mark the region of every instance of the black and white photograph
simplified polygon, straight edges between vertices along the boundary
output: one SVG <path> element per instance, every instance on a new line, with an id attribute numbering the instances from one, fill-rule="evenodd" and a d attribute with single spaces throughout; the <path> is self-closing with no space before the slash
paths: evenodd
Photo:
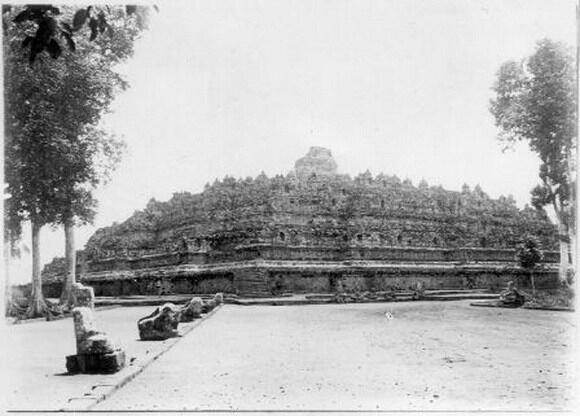
<path id="1" fill-rule="evenodd" d="M 575 0 L 166 0 L 129 4 L 114 2 L 2 3 L 3 118 L 1 155 L 3 233 L 0 336 L 0 411 L 10 414 L 374 414 L 572 414 L 580 407 L 578 383 L 577 195 L 580 4 Z"/>

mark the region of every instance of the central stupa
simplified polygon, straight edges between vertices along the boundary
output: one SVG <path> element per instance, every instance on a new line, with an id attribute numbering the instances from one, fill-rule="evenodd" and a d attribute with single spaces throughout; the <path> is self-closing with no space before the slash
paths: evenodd
<path id="1" fill-rule="evenodd" d="M 303 180 L 307 179 L 313 175 L 320 176 L 331 176 L 336 174 L 337 169 L 337 165 L 331 153 L 330 149 L 315 146 L 310 148 L 306 155 L 295 162 L 295 171 L 299 180 Z"/>

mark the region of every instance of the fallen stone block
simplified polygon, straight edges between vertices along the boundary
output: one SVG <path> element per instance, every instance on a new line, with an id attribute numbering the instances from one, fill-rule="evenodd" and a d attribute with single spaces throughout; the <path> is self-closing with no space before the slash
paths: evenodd
<path id="1" fill-rule="evenodd" d="M 138 321 L 138 328 L 141 341 L 142 340 L 165 340 L 170 338 L 179 336 L 177 329 L 180 319 L 180 309 L 175 305 L 171 303 L 167 303 L 159 308 L 156 308 L 154 312 Z"/>
<path id="2" fill-rule="evenodd" d="M 190 322 L 201 317 L 203 307 L 203 303 L 202 299 L 198 297 L 194 297 L 181 309 L 180 316 L 180 322 Z"/>
<path id="3" fill-rule="evenodd" d="M 215 301 L 214 299 L 210 299 L 210 300 L 203 302 L 202 308 L 202 312 L 205 313 L 207 313 L 214 309 L 217 306 Z"/>
<path id="4" fill-rule="evenodd" d="M 223 299 L 224 299 L 223 293 L 216 293 L 215 297 L 214 295 L 214 300 L 216 304 L 217 305 L 221 305 L 223 303 Z"/>
<path id="5" fill-rule="evenodd" d="M 106 353 L 100 354 L 96 353 L 92 354 L 83 354 L 71 355 L 66 357 L 66 368 L 69 373 L 103 374 L 116 373 L 124 367 L 126 359 L 124 350 L 119 350 L 111 353 Z"/>
<path id="6" fill-rule="evenodd" d="M 521 307 L 525 302 L 525 296 L 517 290 L 513 281 L 509 281 L 507 285 L 506 289 L 500 293 L 498 302 L 500 306 L 506 307 L 513 308 Z"/>

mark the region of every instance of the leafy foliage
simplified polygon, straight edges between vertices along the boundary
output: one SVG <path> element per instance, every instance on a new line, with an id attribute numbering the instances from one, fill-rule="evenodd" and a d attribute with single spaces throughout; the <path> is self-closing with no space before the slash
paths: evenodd
<path id="1" fill-rule="evenodd" d="M 576 243 L 576 175 L 575 157 L 577 149 L 577 99 L 576 68 L 573 53 L 562 44 L 545 39 L 538 42 L 535 53 L 528 59 L 519 64 L 513 61 L 507 62 L 500 68 L 494 88 L 495 97 L 491 102 L 490 109 L 500 130 L 500 139 L 509 148 L 514 142 L 521 141 L 527 142 L 531 150 L 539 156 L 541 163 L 539 173 L 540 182 L 531 192 L 531 204 L 538 209 L 549 205 L 554 211 L 557 219 L 560 250 L 560 262 L 559 275 L 562 282 L 567 279 L 570 251 L 574 251 Z M 573 255 L 571 263 L 575 263 Z"/>
<path id="2" fill-rule="evenodd" d="M 7 191 L 11 196 L 5 223 L 9 229 L 8 236 L 12 243 L 19 237 L 21 221 L 28 220 L 32 221 L 33 235 L 32 253 L 33 263 L 32 296 L 29 312 L 30 316 L 42 315 L 47 309 L 42 296 L 39 261 L 39 230 L 46 224 L 63 224 L 71 230 L 75 219 L 81 223 L 93 221 L 96 204 L 92 192 L 99 184 L 107 180 L 108 174 L 118 163 L 123 144 L 97 126 L 103 113 L 108 110 L 116 94 L 127 87 L 127 83 L 113 67 L 132 55 L 134 41 L 140 30 L 135 22 L 128 21 L 119 9 L 111 9 L 106 23 L 115 29 L 106 36 L 89 39 L 80 36 L 74 42 L 74 50 L 61 49 L 57 54 L 55 45 L 57 33 L 73 32 L 75 28 L 60 20 L 57 27 L 56 15 L 73 17 L 73 9 L 65 7 L 58 9 L 47 6 L 27 6 L 3 10 L 5 82 L 5 142 Z M 75 24 L 80 31 L 82 18 L 77 15 Z M 28 51 L 22 47 L 22 38 L 32 49 Z M 22 65 L 27 61 L 34 61 L 34 65 Z M 91 14 L 84 17 L 90 24 Z M 69 253 L 69 264 L 74 264 Z"/>
<path id="3" fill-rule="evenodd" d="M 65 257 L 54 257 L 51 262 L 47 263 L 43 268 L 41 272 L 42 278 L 43 283 L 62 282 L 66 275 L 67 270 L 66 265 L 66 261 Z"/>
<path id="4" fill-rule="evenodd" d="M 73 15 L 71 9 L 64 10 L 50 5 L 26 5 L 12 18 L 12 22 L 25 25 L 27 29 L 25 36 L 22 41 L 22 48 L 28 49 L 28 60 L 30 64 L 34 63 L 38 55 L 45 51 L 53 58 L 57 60 L 62 54 L 64 44 L 72 51 L 76 51 L 76 42 L 74 37 L 78 32 L 88 31 L 89 41 L 95 41 L 97 37 L 107 33 L 109 37 L 113 37 L 114 28 L 110 21 L 118 19 L 123 8 L 127 20 L 133 17 L 141 29 L 145 26 L 149 8 L 143 6 L 129 5 L 123 7 L 98 6 L 92 5 L 76 10 Z M 9 14 L 13 12 L 13 6 L 3 6 L 3 14 Z"/>
<path id="5" fill-rule="evenodd" d="M 26 60 L 26 52 L 20 46 L 20 39 L 29 31 L 27 27 L 11 22 L 34 18 L 39 11 L 32 6 L 28 6 L 22 11 L 15 9 L 4 13 L 5 96 L 6 174 L 8 192 L 12 195 L 9 214 L 13 223 L 28 219 L 41 224 L 60 223 L 75 214 L 82 222 L 91 221 L 96 203 L 90 191 L 107 178 L 108 173 L 118 163 L 122 145 L 118 140 L 96 127 L 102 114 L 107 111 L 116 94 L 127 87 L 127 83 L 113 68 L 114 64 L 128 58 L 133 52 L 133 42 L 140 31 L 136 24 L 125 20 L 118 10 L 117 18 L 110 14 L 108 24 L 116 28 L 112 37 L 101 37 L 93 42 L 83 38 L 77 40 L 75 52 L 63 51 L 61 58 L 55 61 L 39 56 L 34 67 L 20 64 Z M 72 15 L 72 9 L 64 8 L 57 12 L 64 15 Z M 56 13 L 53 9 L 42 6 L 43 13 Z M 11 228 L 18 234 L 16 227 Z"/>
<path id="6" fill-rule="evenodd" d="M 573 55 L 564 45 L 545 39 L 537 43 L 536 52 L 527 60 L 521 63 L 510 61 L 501 66 L 494 89 L 496 96 L 492 101 L 490 109 L 500 130 L 500 138 L 508 147 L 517 141 L 526 141 L 533 152 L 537 153 L 542 163 L 539 172 L 541 183 L 532 190 L 532 204 L 537 208 L 553 204 L 561 222 L 568 223 L 573 219 L 571 211 L 571 192 L 575 185 L 574 166 L 571 166 L 576 147 L 577 129 L 577 105 L 575 81 L 576 70 Z"/>
<path id="7" fill-rule="evenodd" d="M 528 269 L 532 269 L 543 260 L 543 253 L 538 239 L 533 236 L 529 235 L 525 237 L 523 242 L 517 247 L 516 251 L 516 255 L 519 263 L 522 268 Z"/>

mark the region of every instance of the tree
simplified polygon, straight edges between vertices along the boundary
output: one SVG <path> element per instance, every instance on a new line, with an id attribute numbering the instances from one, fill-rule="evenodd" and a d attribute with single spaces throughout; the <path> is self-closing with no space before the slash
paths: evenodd
<path id="1" fill-rule="evenodd" d="M 127 87 L 127 83 L 115 69 L 115 65 L 131 56 L 133 51 L 133 43 L 140 30 L 136 21 L 127 19 L 122 9 L 112 9 L 107 21 L 111 31 L 94 39 L 78 37 L 74 50 L 63 50 L 57 61 L 45 54 L 38 54 L 33 65 L 23 65 L 29 58 L 22 42 L 37 29 L 35 21 L 25 21 L 21 24 L 12 22 L 22 11 L 13 9 L 3 14 L 4 26 L 5 85 L 6 177 L 11 198 L 10 225 L 25 220 L 31 220 L 33 235 L 33 274 L 32 299 L 29 316 L 42 315 L 46 309 L 41 290 L 38 236 L 42 226 L 48 224 L 61 224 L 65 226 L 66 251 L 69 270 L 63 300 L 69 300 L 69 290 L 74 278 L 74 246 L 72 230 L 75 222 L 88 222 L 92 220 L 96 203 L 91 193 L 106 177 L 119 161 L 120 143 L 96 127 L 103 113 L 107 111 L 117 92 Z M 73 16 L 73 9 L 61 9 L 63 19 Z M 19 231 L 14 227 L 12 237 L 17 237 Z"/>
<path id="2" fill-rule="evenodd" d="M 560 249 L 560 260 L 559 275 L 562 282 L 566 282 L 570 263 L 570 244 L 574 254 L 576 250 L 575 215 L 576 204 L 575 184 L 575 164 L 574 155 L 576 150 L 577 122 L 576 71 L 574 56 L 571 51 L 562 44 L 545 39 L 538 42 L 535 53 L 527 59 L 520 63 L 513 61 L 506 62 L 500 67 L 494 87 L 495 97 L 491 102 L 490 109 L 500 130 L 499 138 L 508 148 L 518 141 L 527 142 L 531 150 L 539 156 L 541 164 L 539 171 L 540 184 L 532 190 L 532 203 L 537 210 L 547 206 L 553 209 L 557 223 Z"/>
<path id="3" fill-rule="evenodd" d="M 24 5 L 13 17 L 13 23 L 31 22 L 35 23 L 35 30 L 30 32 L 23 40 L 22 47 L 29 50 L 29 63 L 33 64 L 37 56 L 43 52 L 47 52 L 52 58 L 57 59 L 61 56 L 64 42 L 72 52 L 77 48 L 74 35 L 85 27 L 89 27 L 90 35 L 89 39 L 92 41 L 105 32 L 112 33 L 114 29 L 110 23 L 111 6 L 95 6 L 91 5 L 77 9 L 71 19 L 62 18 L 61 9 L 49 4 Z M 125 5 L 124 10 L 127 17 L 135 14 L 138 25 L 142 30 L 146 25 L 149 11 L 148 7 L 133 5 Z M 2 5 L 2 13 L 10 13 L 14 6 L 8 5 Z M 157 6 L 152 6 L 157 10 Z"/>
<path id="4" fill-rule="evenodd" d="M 526 236 L 521 244 L 517 247 L 516 256 L 521 267 L 528 271 L 532 288 L 532 291 L 534 298 L 536 294 L 534 278 L 533 272 L 535 267 L 543 260 L 543 254 L 541 250 L 540 245 L 537 239 L 531 236 Z"/>
<path id="5" fill-rule="evenodd" d="M 123 143 L 99 129 L 89 129 L 88 133 L 76 138 L 71 137 L 68 147 L 68 152 L 62 160 L 61 168 L 59 187 L 54 202 L 58 208 L 56 223 L 63 225 L 65 236 L 65 251 L 66 275 L 61 296 L 61 302 L 66 308 L 72 304 L 72 286 L 75 282 L 76 270 L 76 262 L 74 238 L 74 225 L 91 223 L 95 215 L 97 203 L 92 194 L 93 189 L 108 179 L 109 173 L 114 170 L 119 162 L 123 147 Z"/>

